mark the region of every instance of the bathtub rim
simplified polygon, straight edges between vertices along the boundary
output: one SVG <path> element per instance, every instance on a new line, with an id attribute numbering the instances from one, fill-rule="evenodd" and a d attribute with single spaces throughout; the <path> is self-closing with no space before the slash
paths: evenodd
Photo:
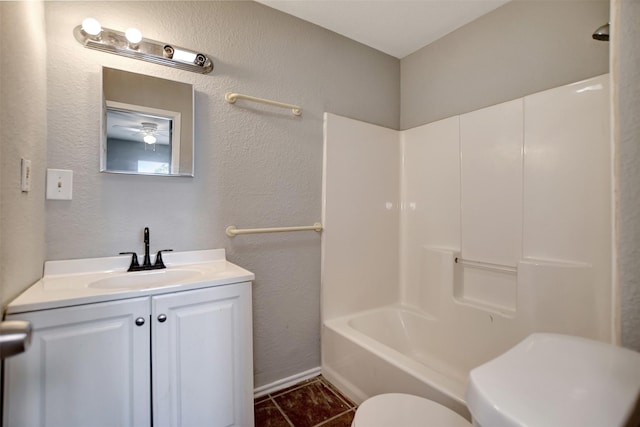
<path id="1" fill-rule="evenodd" d="M 352 327 L 349 323 L 353 318 L 368 315 L 382 311 L 403 311 L 430 321 L 436 321 L 434 317 L 407 306 L 397 303 L 365 310 L 323 321 L 323 328 L 327 328 L 345 339 L 349 340 L 405 373 L 418 379 L 461 405 L 466 406 L 465 394 L 468 382 L 468 375 L 463 383 L 437 371 L 429 366 L 416 361 L 402 353 L 372 338 Z M 368 397 L 354 385 L 345 379 L 337 381 L 342 383 L 356 395 L 352 397 L 362 401 Z M 339 376 L 326 362 L 323 353 L 322 370 L 328 374 L 328 378 Z M 322 340 L 326 339 L 322 333 Z"/>

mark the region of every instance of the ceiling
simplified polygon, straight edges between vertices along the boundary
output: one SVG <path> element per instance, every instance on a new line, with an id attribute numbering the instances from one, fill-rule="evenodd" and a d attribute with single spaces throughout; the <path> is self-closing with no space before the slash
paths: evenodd
<path id="1" fill-rule="evenodd" d="M 398 58 L 402 58 L 408 55 L 466 24 L 508 2 L 510 0 L 255 0 L 263 4 L 320 26 Z"/>
<path id="2" fill-rule="evenodd" d="M 117 139 L 137 143 L 144 144 L 143 139 L 144 136 L 143 127 L 145 123 L 155 125 L 157 129 L 154 135 L 157 139 L 157 144 L 166 145 L 170 145 L 171 123 L 171 119 L 162 117 L 149 115 L 132 111 L 123 111 L 107 108 L 107 121 L 106 125 L 107 137 L 110 139 Z"/>

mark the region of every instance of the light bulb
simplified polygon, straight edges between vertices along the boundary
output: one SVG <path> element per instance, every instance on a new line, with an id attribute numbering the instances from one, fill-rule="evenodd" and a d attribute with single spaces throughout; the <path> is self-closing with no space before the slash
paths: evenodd
<path id="1" fill-rule="evenodd" d="M 82 30 L 86 33 L 90 35 L 95 36 L 99 35 L 102 31 L 102 28 L 100 24 L 96 19 L 91 18 L 87 18 L 82 21 Z"/>
<path id="2" fill-rule="evenodd" d="M 130 44 L 138 44 L 142 40 L 142 36 L 141 31 L 135 28 L 130 28 L 126 30 L 125 35 Z"/>
<path id="3" fill-rule="evenodd" d="M 149 144 L 153 144 L 156 143 L 157 139 L 155 136 L 151 135 L 145 135 L 143 139 L 145 143 Z"/>

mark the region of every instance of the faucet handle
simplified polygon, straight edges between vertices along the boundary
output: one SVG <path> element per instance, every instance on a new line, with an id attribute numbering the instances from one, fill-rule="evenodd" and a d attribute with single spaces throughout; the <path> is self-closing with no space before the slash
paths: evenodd
<path id="1" fill-rule="evenodd" d="M 137 255 L 137 253 L 135 252 L 120 252 L 120 255 L 128 255 L 128 254 L 132 255 L 132 259 L 128 271 L 130 271 L 134 268 L 140 267 L 139 266 Z"/>
<path id="2" fill-rule="evenodd" d="M 169 252 L 174 250 L 172 249 L 166 249 L 162 250 L 159 250 L 157 253 L 155 260 L 154 267 L 159 268 L 166 268 L 166 266 L 164 264 L 162 257 L 162 252 Z"/>

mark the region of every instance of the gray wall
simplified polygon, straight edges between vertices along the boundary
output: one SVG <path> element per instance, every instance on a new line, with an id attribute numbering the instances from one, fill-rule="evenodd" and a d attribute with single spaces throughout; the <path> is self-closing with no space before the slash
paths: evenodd
<path id="1" fill-rule="evenodd" d="M 46 53 L 44 33 L 44 5 L 39 2 L 0 2 L 0 203 L 0 301 L 3 306 L 31 284 L 41 277 L 45 252 L 44 172 L 46 157 Z M 31 192 L 21 193 L 20 183 L 21 157 L 32 161 L 32 175 Z M 17 44 L 14 38 L 18 35 L 21 41 Z"/>
<path id="2" fill-rule="evenodd" d="M 121 251 L 142 250 L 142 229 L 150 226 L 152 250 L 171 248 L 178 251 L 226 247 L 228 259 L 256 273 L 253 290 L 255 385 L 260 386 L 320 365 L 319 337 L 320 237 L 316 232 L 226 237 L 225 226 L 252 227 L 302 225 L 320 221 L 324 110 L 397 129 L 399 125 L 399 60 L 255 2 L 195 2 L 45 2 L 48 54 L 48 167 L 74 170 L 73 201 L 46 201 L 47 259 L 57 259 L 111 256 Z M 194 84 L 195 94 L 195 178 L 177 178 L 98 174 L 101 106 L 100 72 L 103 66 Z M 71 30 L 89 15 L 97 19 L 106 27 L 122 30 L 136 25 L 146 37 L 202 51 L 212 56 L 216 69 L 209 75 L 196 74 L 83 48 L 74 38 Z M 289 111 L 240 101 L 231 106 L 223 98 L 228 90 L 302 105 L 303 117 L 294 117 Z"/>
<path id="3" fill-rule="evenodd" d="M 437 120 L 499 103 L 608 72 L 608 44 L 591 40 L 594 29 L 609 21 L 609 4 L 607 0 L 565 1 L 514 0 L 401 60 L 401 129 L 407 129 Z"/>
<path id="4" fill-rule="evenodd" d="M 614 2 L 619 6 L 618 22 L 619 28 L 615 34 L 620 38 L 612 40 L 617 51 L 618 65 L 619 99 L 616 106 L 618 110 L 618 145 L 619 201 L 618 256 L 620 280 L 621 322 L 622 345 L 640 351 L 640 184 L 640 89 L 640 52 L 637 45 L 640 40 L 640 0 L 618 0 Z"/>

